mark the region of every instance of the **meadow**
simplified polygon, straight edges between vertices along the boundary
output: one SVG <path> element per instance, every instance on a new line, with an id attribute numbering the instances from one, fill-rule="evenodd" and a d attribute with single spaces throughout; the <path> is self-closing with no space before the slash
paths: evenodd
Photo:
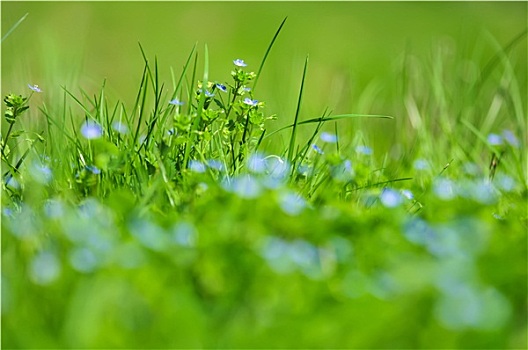
<path id="1" fill-rule="evenodd" d="M 399 3 L 129 2 L 2 2 L 2 126 L 1 297 L 2 348 L 453 348 L 527 348 L 528 181 L 527 176 L 527 3 Z"/>

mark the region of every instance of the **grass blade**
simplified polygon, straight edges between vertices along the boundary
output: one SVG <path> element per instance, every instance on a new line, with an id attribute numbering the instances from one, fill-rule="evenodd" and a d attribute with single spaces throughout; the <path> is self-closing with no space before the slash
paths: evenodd
<path id="1" fill-rule="evenodd" d="M 270 43 L 265 53 L 255 78 L 253 85 L 253 91 L 256 89 L 257 83 L 264 65 L 271 50 L 275 42 L 275 41 L 279 34 L 288 17 L 286 16 L 281 23 Z"/>
<path id="2" fill-rule="evenodd" d="M 27 13 L 19 19 L 8 31 L 1 39 L 1 43 L 2 42 L 18 27 L 26 18 L 29 14 L 30 13 Z"/>
<path id="3" fill-rule="evenodd" d="M 288 159 L 291 163 L 293 160 L 293 155 L 295 146 L 297 126 L 298 124 L 298 119 L 300 111 L 301 106 L 304 87 L 304 82 L 305 82 L 309 56 L 306 56 L 301 83 L 298 101 L 295 115 L 294 122 L 292 125 L 292 131 L 288 151 Z"/>
<path id="4" fill-rule="evenodd" d="M 269 133 L 264 137 L 269 137 L 281 131 L 286 129 L 291 128 L 297 125 L 311 124 L 314 123 L 323 123 L 329 121 L 333 121 L 342 119 L 365 118 L 391 119 L 394 119 L 394 117 L 385 115 L 380 115 L 358 114 L 338 114 L 340 115 L 335 115 L 327 117 L 323 116 L 323 117 L 309 119 L 289 125 L 280 128 Z"/>

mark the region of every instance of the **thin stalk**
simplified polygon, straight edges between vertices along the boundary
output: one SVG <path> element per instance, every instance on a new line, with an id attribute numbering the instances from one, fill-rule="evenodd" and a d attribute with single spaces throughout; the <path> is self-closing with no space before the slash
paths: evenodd
<path id="1" fill-rule="evenodd" d="M 304 82 L 305 82 L 308 63 L 309 56 L 307 56 L 305 61 L 301 83 L 298 101 L 295 116 L 294 121 L 292 125 L 292 131 L 290 139 L 289 147 L 288 152 L 288 159 L 292 164 L 295 144 L 298 119 L 300 111 L 301 106 L 304 87 Z"/>

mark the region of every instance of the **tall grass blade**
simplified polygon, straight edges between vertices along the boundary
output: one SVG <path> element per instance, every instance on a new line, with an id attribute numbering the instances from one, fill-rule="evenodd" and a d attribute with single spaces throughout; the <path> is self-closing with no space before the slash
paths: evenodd
<path id="1" fill-rule="evenodd" d="M 288 159 L 291 163 L 293 160 L 293 156 L 295 145 L 297 128 L 299 115 L 301 106 L 304 87 L 304 82 L 305 82 L 309 56 L 306 56 L 301 83 L 298 101 L 295 116 L 294 121 L 292 125 L 292 131 L 288 151 Z"/>
<path id="2" fill-rule="evenodd" d="M 2 38 L 0 42 L 2 42 L 18 27 L 26 18 L 29 14 L 30 13 L 27 13 L 19 19 L 8 31 Z"/>
<path id="3" fill-rule="evenodd" d="M 265 53 L 260 65 L 253 84 L 253 91 L 256 89 L 257 83 L 264 65 L 271 50 L 275 42 L 275 41 L 279 34 L 288 17 L 286 16 L 281 23 L 270 43 Z"/>

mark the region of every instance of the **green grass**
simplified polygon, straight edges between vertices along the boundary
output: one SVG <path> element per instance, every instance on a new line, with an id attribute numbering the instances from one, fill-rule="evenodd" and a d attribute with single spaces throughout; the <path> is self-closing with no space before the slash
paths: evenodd
<path id="1" fill-rule="evenodd" d="M 396 107 L 382 114 L 332 113 L 328 108 L 313 116 L 303 110 L 306 88 L 312 84 L 310 62 L 306 57 L 291 104 L 293 115 L 275 115 L 254 85 L 268 73 L 265 63 L 288 26 L 288 20 L 281 22 L 258 65 L 233 64 L 229 81 L 216 80 L 209 67 L 216 58 L 198 44 L 185 54 L 182 69 L 171 68 L 170 80 L 163 76 L 159 61 L 140 46 L 137 55 L 144 61 L 135 96 L 123 102 L 107 96 L 113 81 L 104 81 L 96 94 L 79 89 L 41 87 L 42 91 L 17 91 L 4 98 L 5 125 L 2 131 L 2 348 L 254 348 L 526 348 L 527 271 L 526 79 L 518 73 L 527 67 L 515 51 L 527 32 L 502 45 L 490 38 L 480 39 L 494 46 L 494 55 L 463 60 L 452 47 L 439 45 L 425 58 L 406 51 L 400 67 L 386 80 L 395 82 L 394 101 L 379 103 Z M 387 138 L 383 130 L 394 129 L 398 139 L 388 152 L 379 152 Z M 58 98 L 34 101 L 47 93 Z"/>

